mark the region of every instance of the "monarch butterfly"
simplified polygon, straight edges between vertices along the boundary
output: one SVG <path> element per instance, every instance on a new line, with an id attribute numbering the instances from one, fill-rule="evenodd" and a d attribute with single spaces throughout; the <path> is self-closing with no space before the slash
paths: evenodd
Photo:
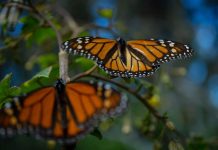
<path id="1" fill-rule="evenodd" d="M 126 98 L 120 93 L 108 85 L 101 82 L 96 83 L 78 82 L 71 82 L 64 84 L 62 80 L 57 80 L 56 85 L 42 88 L 32 92 L 26 96 L 17 98 L 14 98 L 14 101 L 10 103 L 6 103 L 4 108 L 0 112 L 0 135 L 9 136 L 16 134 L 28 134 L 33 135 L 40 138 L 53 139 L 59 142 L 64 143 L 74 143 L 86 133 L 90 132 L 96 125 L 99 121 L 107 116 L 113 116 L 123 111 L 126 106 Z"/>
<path id="2" fill-rule="evenodd" d="M 184 58 L 188 57 L 192 55 L 193 51 L 189 46 L 178 43 L 173 41 L 161 40 L 148 39 L 142 40 L 138 40 L 126 41 L 121 38 L 116 39 L 118 40 L 109 39 L 98 37 L 79 37 L 66 41 L 62 44 L 62 48 L 69 53 L 78 54 L 82 55 L 88 58 L 88 59 L 92 59 L 96 61 L 99 67 L 100 67 L 112 76 L 131 77 L 143 77 L 151 75 L 158 69 L 161 63 L 167 62 L 173 59 L 177 59 Z"/>

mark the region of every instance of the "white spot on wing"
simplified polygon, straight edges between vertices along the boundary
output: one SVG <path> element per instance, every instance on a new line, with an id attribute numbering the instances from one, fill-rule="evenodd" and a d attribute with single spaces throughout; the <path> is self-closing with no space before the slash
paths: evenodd
<path id="1" fill-rule="evenodd" d="M 82 49 L 82 47 L 83 46 L 79 45 L 78 44 L 77 49 Z"/>
<path id="2" fill-rule="evenodd" d="M 175 43 L 171 42 L 169 45 L 170 47 L 174 47 Z"/>
<path id="3" fill-rule="evenodd" d="M 69 41 L 67 41 L 65 42 L 64 43 L 65 46 L 68 45 Z"/>
<path id="4" fill-rule="evenodd" d="M 175 50 L 177 49 L 172 48 L 171 51 L 174 53 L 178 52 Z"/>

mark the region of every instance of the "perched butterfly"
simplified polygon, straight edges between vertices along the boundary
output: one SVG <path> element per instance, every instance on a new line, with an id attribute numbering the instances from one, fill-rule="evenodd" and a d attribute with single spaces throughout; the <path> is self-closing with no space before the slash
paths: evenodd
<path id="1" fill-rule="evenodd" d="M 9 136 L 16 134 L 28 134 L 33 135 L 40 138 L 53 139 L 59 142 L 64 143 L 72 143 L 76 141 L 80 138 L 86 133 L 90 132 L 97 124 L 102 118 L 113 116 L 121 112 L 126 106 L 126 98 L 120 93 L 108 85 L 101 82 L 96 83 L 78 82 L 71 82 L 64 84 L 62 80 L 58 80 L 55 86 L 51 86 L 42 88 L 32 92 L 26 96 L 17 98 L 15 98 L 13 102 L 5 104 L 4 108 L 0 112 L 0 135 Z"/>
<path id="2" fill-rule="evenodd" d="M 184 58 L 188 57 L 192 55 L 193 51 L 189 46 L 178 43 L 177 42 L 161 40 L 156 40 L 152 39 L 125 41 L 119 37 L 117 40 L 108 39 L 99 37 L 78 37 L 80 38 L 75 38 L 67 41 L 62 44 L 62 48 L 68 52 L 68 53 L 79 54 L 96 61 L 99 67 L 100 67 L 108 73 L 113 76 L 130 77 L 143 77 L 151 75 L 159 68 L 159 64 L 166 62 L 173 59 L 177 59 Z"/>

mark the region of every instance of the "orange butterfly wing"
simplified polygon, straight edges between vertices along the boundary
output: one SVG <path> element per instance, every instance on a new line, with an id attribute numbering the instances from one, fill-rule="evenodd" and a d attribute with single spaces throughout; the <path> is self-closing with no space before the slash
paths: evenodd
<path id="1" fill-rule="evenodd" d="M 127 49 L 126 50 L 127 53 L 125 55 L 127 61 L 126 65 L 122 60 L 121 51 L 120 52 L 119 46 L 116 40 L 109 39 L 97 37 L 82 37 L 78 38 L 75 38 L 65 42 L 62 44 L 62 48 L 64 49 L 69 53 L 71 53 L 75 55 L 78 54 L 80 55 L 96 61 L 99 67 L 100 67 L 108 73 L 113 76 L 131 77 L 136 76 L 148 76 L 150 75 L 158 69 L 158 65 L 153 66 L 151 65 L 145 64 L 137 57 L 132 52 Z"/>
<path id="2" fill-rule="evenodd" d="M 119 40 L 113 40 L 104 38 L 96 37 L 82 37 L 76 38 L 70 40 L 63 43 L 63 47 L 68 53 L 79 54 L 88 58 L 96 61 L 99 67 L 100 67 L 108 73 L 113 76 L 130 77 L 142 77 L 151 75 L 159 68 L 159 64 L 174 59 L 186 58 L 192 55 L 193 51 L 189 46 L 179 43 L 171 41 L 163 40 L 137 40 L 127 41 L 125 45 L 127 47 L 121 50 L 122 45 Z M 125 42 L 123 39 L 121 42 Z"/>
<path id="3" fill-rule="evenodd" d="M 107 59 L 107 55 L 110 53 L 112 49 L 116 50 L 117 45 L 115 40 L 108 39 L 104 38 L 96 37 L 78 37 L 80 38 L 75 38 L 67 41 L 62 44 L 63 49 L 67 50 L 69 53 L 73 53 L 74 55 L 78 54 L 86 57 L 90 59 L 96 60 L 99 63 L 103 63 L 104 60 Z"/>
<path id="4" fill-rule="evenodd" d="M 193 52 L 193 51 L 188 45 L 184 45 L 180 43 L 172 41 L 166 40 L 156 40 L 153 39 L 149 40 L 136 40 L 128 41 L 127 44 L 128 49 L 134 53 L 143 60 L 145 61 L 143 62 L 149 65 L 158 65 L 162 63 L 167 62 L 171 60 L 176 59 L 186 58 L 192 56 Z"/>
<path id="5" fill-rule="evenodd" d="M 14 101 L 10 103 L 6 103 L 5 107 L 2 111 L 1 109 L 0 122 L 0 130 L 2 131 L 0 134 L 11 135 L 17 133 L 33 133 L 40 134 L 41 136 L 42 132 L 44 137 L 47 133 L 49 129 L 50 131 L 53 125 L 53 121 L 52 117 L 54 109 L 55 103 L 55 88 L 53 87 L 46 87 L 48 88 L 43 88 L 39 90 L 37 90 L 31 93 L 26 97 L 14 98 Z"/>
<path id="6" fill-rule="evenodd" d="M 0 112 L 0 134 L 9 136 L 18 133 L 26 133 L 34 135 L 34 136 L 57 140 L 58 141 L 67 143 L 74 142 L 79 138 L 86 133 L 91 131 L 99 121 L 105 116 L 111 116 L 118 113 L 122 111 L 126 104 L 124 99 L 122 95 L 118 92 L 107 85 L 101 84 L 93 84 L 82 82 L 76 82 L 72 83 L 67 83 L 65 86 L 65 91 L 61 95 L 57 92 L 57 88 L 53 87 L 48 87 L 37 90 L 33 92 L 27 96 L 21 99 L 15 100 L 14 102 L 6 104 L 4 109 Z"/>
<path id="7" fill-rule="evenodd" d="M 100 81 L 97 85 L 96 83 L 92 84 L 84 82 L 76 82 L 72 83 L 68 83 L 66 86 L 66 94 L 68 98 L 69 102 L 67 109 L 67 116 L 69 124 L 68 128 L 67 137 L 72 137 L 76 136 L 81 135 L 92 130 L 98 122 L 106 117 L 114 116 L 114 115 L 118 114 L 123 111 L 123 110 L 126 106 L 126 102 L 125 97 L 115 90 L 111 88 L 106 84 L 102 84 Z"/>

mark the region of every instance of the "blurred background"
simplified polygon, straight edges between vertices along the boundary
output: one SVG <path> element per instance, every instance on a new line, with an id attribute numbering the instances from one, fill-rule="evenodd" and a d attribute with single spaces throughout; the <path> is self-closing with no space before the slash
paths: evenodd
<path id="1" fill-rule="evenodd" d="M 133 0 L 88 0 L 84 1 L 78 0 L 65 0 L 61 1 L 47 0 L 45 1 L 32 1 L 34 6 L 42 13 L 47 15 L 55 24 L 65 40 L 75 36 L 89 35 L 110 38 L 116 38 L 120 36 L 126 40 L 152 38 L 174 40 L 191 46 L 195 52 L 194 56 L 189 59 L 174 61 L 161 66 L 154 76 L 133 81 L 125 81 L 121 79 L 114 79 L 120 82 L 130 83 L 132 89 L 139 82 L 144 82 L 152 84 L 152 93 L 149 99 L 150 103 L 160 112 L 167 115 L 174 124 L 181 135 L 182 139 L 187 143 L 184 149 L 203 150 L 218 150 L 218 47 L 218 0 L 212 0 Z M 18 86 L 29 79 L 38 72 L 47 67 L 58 63 L 58 46 L 55 34 L 42 20 L 33 15 L 26 9 L 15 7 L 12 13 L 15 16 L 10 17 L 9 13 L 4 17 L 7 0 L 0 0 L 1 12 L 0 18 L 1 26 L 0 31 L 1 35 L 0 46 L 0 80 L 7 74 L 12 72 L 13 76 L 11 84 Z M 100 130 L 103 136 L 103 140 L 100 140 L 94 136 L 89 135 L 78 143 L 77 148 L 79 150 L 95 149 L 96 150 L 135 150 L 168 149 L 168 142 L 177 138 L 175 135 L 166 131 L 159 126 L 159 122 L 155 119 L 139 101 L 130 95 L 128 109 L 124 115 L 114 120 L 109 120 L 101 125 Z M 50 142 L 19 136 L 19 137 L 7 139 L 0 139 L 0 149 L 37 149 L 59 149 L 60 146 Z M 80 58 L 81 57 L 72 57 L 71 67 L 71 75 L 84 71 L 89 68 L 90 62 Z M 18 1 L 28 5 L 28 2 Z"/>

